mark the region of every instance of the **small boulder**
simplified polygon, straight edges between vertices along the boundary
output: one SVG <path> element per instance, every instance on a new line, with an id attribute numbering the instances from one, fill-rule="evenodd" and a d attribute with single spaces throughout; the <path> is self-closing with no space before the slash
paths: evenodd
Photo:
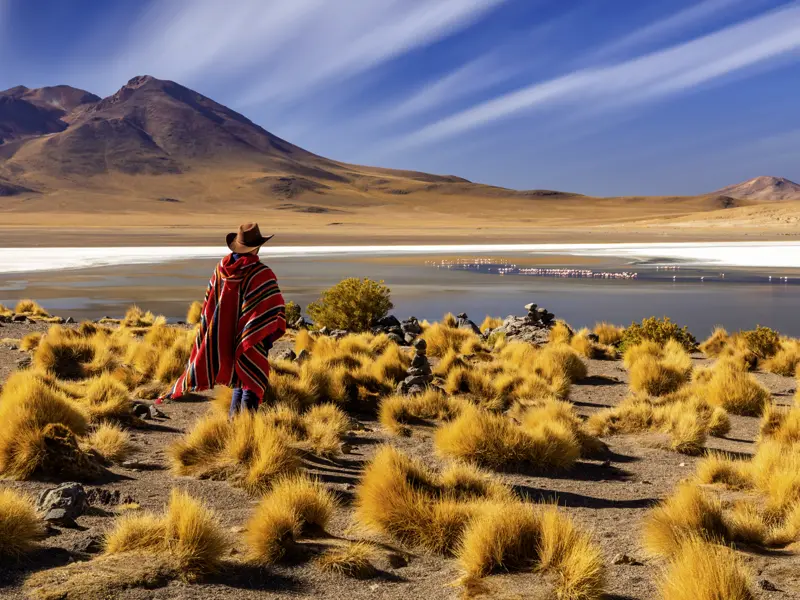
<path id="1" fill-rule="evenodd" d="M 373 324 L 373 326 L 382 329 L 386 329 L 401 328 L 401 322 L 393 315 L 389 315 L 377 320 Z"/>
<path id="2" fill-rule="evenodd" d="M 482 333 L 477 325 L 467 317 L 466 313 L 460 313 L 457 317 L 457 327 L 461 329 L 466 329 L 471 331 L 477 335 L 482 335 Z"/>
<path id="3" fill-rule="evenodd" d="M 766 579 L 760 579 L 758 582 L 758 586 L 762 589 L 766 591 L 770 591 L 774 592 L 779 590 L 775 584 L 770 581 Z"/>
<path id="4" fill-rule="evenodd" d="M 394 333 L 389 333 L 388 336 L 390 340 L 391 340 L 398 345 L 405 345 L 405 338 L 399 336 L 398 334 Z"/>
<path id="5" fill-rule="evenodd" d="M 630 565 L 639 566 L 643 564 L 643 563 L 630 556 L 626 554 L 618 554 L 613 558 L 612 563 L 615 565 Z"/>
<path id="6" fill-rule="evenodd" d="M 63 322 L 66 324 L 74 324 L 76 321 L 71 317 L 67 317 L 65 321 Z"/>
<path id="7" fill-rule="evenodd" d="M 75 519 L 83 515 L 89 507 L 85 490 L 80 483 L 69 482 L 44 491 L 39 495 L 36 505 L 38 510 L 43 513 L 43 518 L 46 522 L 64 526 L 75 526 Z"/>
<path id="8" fill-rule="evenodd" d="M 408 319 L 401 322 L 401 327 L 405 334 L 410 334 L 414 336 L 420 335 L 422 332 L 422 328 L 419 322 L 416 318 L 412 316 Z"/>
<path id="9" fill-rule="evenodd" d="M 303 349 L 297 355 L 295 361 L 296 363 L 301 364 L 303 363 L 311 357 L 310 353 L 307 349 Z"/>
<path id="10" fill-rule="evenodd" d="M 292 348 L 288 348 L 277 354 L 276 358 L 279 360 L 293 361 L 298 357 Z"/>
<path id="11" fill-rule="evenodd" d="M 14 314 L 12 318 L 12 322 L 24 323 L 28 321 L 28 317 L 26 315 L 22 314 Z"/>

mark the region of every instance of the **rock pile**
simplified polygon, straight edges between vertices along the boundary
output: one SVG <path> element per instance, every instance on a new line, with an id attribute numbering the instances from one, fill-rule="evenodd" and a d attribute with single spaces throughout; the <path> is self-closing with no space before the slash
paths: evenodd
<path id="1" fill-rule="evenodd" d="M 543 308 L 539 308 L 535 303 L 525 304 L 526 315 L 522 317 L 508 316 L 500 327 L 490 330 L 485 333 L 487 338 L 493 334 L 505 334 L 506 339 L 526 342 L 538 345 L 547 343 L 555 315 Z"/>
<path id="2" fill-rule="evenodd" d="M 477 335 L 482 335 L 482 333 L 477 325 L 472 321 L 468 318 L 467 314 L 462 312 L 457 315 L 457 327 L 461 329 L 466 329 Z"/>
<path id="3" fill-rule="evenodd" d="M 55 488 L 44 490 L 37 499 L 37 509 L 43 514 L 43 518 L 46 522 L 69 527 L 77 527 L 75 520 L 86 512 L 89 506 L 86 492 L 81 484 L 70 482 L 62 484 Z"/>
<path id="4" fill-rule="evenodd" d="M 415 354 L 404 380 L 398 384 L 397 393 L 405 395 L 412 394 L 419 394 L 423 393 L 433 379 L 431 366 L 426 354 L 427 349 L 427 345 L 424 339 L 419 339 L 414 342 Z"/>
<path id="5" fill-rule="evenodd" d="M 422 328 L 416 317 L 412 316 L 405 320 L 401 321 L 391 314 L 373 323 L 372 333 L 377 334 L 385 333 L 395 342 L 400 345 L 406 346 L 411 345 L 414 341 L 422 332 Z"/>

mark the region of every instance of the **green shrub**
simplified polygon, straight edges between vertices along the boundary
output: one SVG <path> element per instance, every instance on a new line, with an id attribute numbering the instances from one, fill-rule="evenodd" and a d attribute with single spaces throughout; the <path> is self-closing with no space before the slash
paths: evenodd
<path id="1" fill-rule="evenodd" d="M 761 359 L 769 358 L 775 355 L 781 347 L 780 336 L 776 331 L 768 327 L 757 325 L 755 330 L 742 331 L 740 334 L 745 341 L 748 349 Z"/>
<path id="2" fill-rule="evenodd" d="M 288 301 L 285 305 L 285 316 L 286 322 L 288 326 L 292 326 L 300 319 L 301 315 L 301 309 L 299 305 L 293 301 Z"/>
<path id="3" fill-rule="evenodd" d="M 681 327 L 666 316 L 661 319 L 654 317 L 645 318 L 639 323 L 634 322 L 624 330 L 619 348 L 624 351 L 628 347 L 636 345 L 644 341 L 652 341 L 664 346 L 668 340 L 674 340 L 681 344 L 687 351 L 694 351 L 697 345 L 697 341 L 686 326 Z"/>
<path id="4" fill-rule="evenodd" d="M 393 305 L 390 299 L 390 291 L 383 281 L 376 282 L 369 279 L 347 278 L 324 292 L 319 300 L 308 305 L 307 311 L 317 327 L 326 327 L 334 329 L 344 329 L 357 332 L 368 330 L 374 321 L 387 315 Z"/>

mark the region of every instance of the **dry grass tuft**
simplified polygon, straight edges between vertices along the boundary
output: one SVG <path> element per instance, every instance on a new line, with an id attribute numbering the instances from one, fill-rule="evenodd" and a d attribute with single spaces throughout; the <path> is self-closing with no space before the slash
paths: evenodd
<path id="1" fill-rule="evenodd" d="M 710 452 L 697 466 L 697 477 L 700 482 L 707 484 L 721 483 L 733 489 L 744 489 L 750 487 L 752 483 L 749 471 L 750 464 L 746 461 L 734 459 L 722 453 L 716 452 Z"/>
<path id="2" fill-rule="evenodd" d="M 800 361 L 800 341 L 796 340 L 784 340 L 781 344 L 780 348 L 774 355 L 763 362 L 762 367 L 765 371 L 788 377 L 794 376 Z"/>
<path id="3" fill-rule="evenodd" d="M 729 531 L 724 518 L 722 504 L 717 498 L 705 493 L 693 483 L 684 483 L 679 486 L 673 495 L 651 510 L 645 519 L 643 535 L 644 547 L 649 554 L 656 556 L 673 556 L 678 553 L 684 541 L 691 536 L 699 536 L 706 540 L 714 542 L 723 542 L 729 538 Z"/>
<path id="4" fill-rule="evenodd" d="M 559 379 L 575 382 L 585 379 L 588 373 L 586 365 L 577 353 L 569 345 L 557 343 L 559 344 L 548 344 L 534 355 L 533 366 L 535 373 L 539 375 L 551 383 Z"/>
<path id="5" fill-rule="evenodd" d="M 644 356 L 636 361 L 630 368 L 630 386 L 633 391 L 653 396 L 660 396 L 671 393 L 679 389 L 686 381 L 686 374 L 677 369 L 669 366 L 659 359 L 652 356 Z"/>
<path id="6" fill-rule="evenodd" d="M 0 558 L 15 560 L 35 548 L 36 541 L 44 537 L 44 525 L 36 513 L 33 503 L 26 497 L 10 489 L 0 489 Z"/>
<path id="7" fill-rule="evenodd" d="M 200 323 L 202 316 L 203 303 L 195 301 L 188 307 L 186 319 L 187 323 L 192 325 L 196 325 Z"/>
<path id="8" fill-rule="evenodd" d="M 714 330 L 709 338 L 702 342 L 699 346 L 700 351 L 706 356 L 710 358 L 716 358 L 720 356 L 727 345 L 730 339 L 728 332 L 722 327 L 717 326 Z"/>
<path id="9" fill-rule="evenodd" d="M 429 389 L 424 394 L 413 396 L 401 396 L 397 395 L 384 398 L 379 405 L 379 420 L 382 426 L 395 435 L 409 436 L 411 431 L 408 425 L 416 422 L 437 421 L 447 421 L 459 415 L 466 402 L 455 397 L 446 395 L 435 389 Z"/>
<path id="10" fill-rule="evenodd" d="M 764 409 L 771 402 L 771 395 L 768 389 L 759 383 L 752 375 L 741 369 L 734 363 L 730 361 L 720 361 L 714 366 L 709 380 L 703 383 L 696 383 L 697 393 L 703 397 L 713 406 L 720 406 L 730 413 L 742 416 L 760 416 Z"/>
<path id="11" fill-rule="evenodd" d="M 146 312 L 134 304 L 127 310 L 125 315 L 121 322 L 121 326 L 129 328 L 150 327 L 155 323 L 156 317 L 152 312 L 148 311 Z"/>
<path id="12" fill-rule="evenodd" d="M 479 465 L 495 469 L 508 469 L 531 468 L 543 471 L 570 469 L 580 456 L 581 448 L 570 427 L 557 419 L 533 422 L 523 429 L 504 416 L 492 414 L 469 406 L 453 421 L 438 428 L 435 438 L 435 445 L 438 452 L 444 456 L 469 461 Z"/>
<path id="13" fill-rule="evenodd" d="M 517 502 L 511 503 L 487 505 L 468 526 L 458 550 L 458 557 L 467 581 L 482 577 L 498 571 L 515 571 L 533 569 L 556 574 L 556 594 L 558 598 L 573 600 L 595 600 L 603 597 L 605 571 L 600 550 L 591 541 L 587 535 L 576 528 L 571 520 L 554 507 L 541 507 Z"/>
<path id="14" fill-rule="evenodd" d="M 307 534 L 311 532 L 319 533 L 324 532 L 338 504 L 334 495 L 320 482 L 305 475 L 295 474 L 280 477 L 274 484 L 271 490 L 262 500 L 262 504 L 266 503 L 272 506 L 295 514 L 301 534 Z"/>
<path id="15" fill-rule="evenodd" d="M 481 332 L 485 334 L 486 332 L 497 328 L 503 325 L 503 319 L 498 317 L 494 317 L 487 315 L 480 325 L 479 328 Z"/>
<path id="16" fill-rule="evenodd" d="M 377 576 L 377 570 L 369 560 L 373 552 L 373 548 L 370 544 L 363 542 L 354 542 L 342 547 L 331 548 L 318 557 L 316 563 L 322 570 L 357 579 L 368 579 Z"/>
<path id="17" fill-rule="evenodd" d="M 421 462 L 410 458 L 393 447 L 385 446 L 380 448 L 365 469 L 360 483 L 356 490 L 356 520 L 359 526 L 367 530 L 388 535 L 403 544 L 445 554 L 453 552 L 459 541 L 463 529 L 485 501 L 505 501 L 513 495 L 509 488 L 482 471 L 461 467 L 440 476 L 427 469 Z"/>
<path id="18" fill-rule="evenodd" d="M 659 583 L 659 589 L 662 600 L 754 600 L 756 596 L 750 588 L 750 574 L 736 554 L 728 548 L 713 544 L 698 536 L 691 536 L 682 542 L 679 548 L 666 567 Z"/>
<path id="19" fill-rule="evenodd" d="M 427 355 L 437 357 L 443 357 L 451 350 L 458 354 L 469 354 L 470 347 L 474 347 L 480 345 L 480 341 L 476 335 L 470 331 L 465 329 L 460 329 L 455 326 L 455 318 L 453 318 L 452 325 L 445 321 L 433 324 L 424 331 L 421 338 L 425 340 L 427 344 Z"/>
<path id="20" fill-rule="evenodd" d="M 14 310 L 15 314 L 22 314 L 34 317 L 49 317 L 51 316 L 46 310 L 33 300 L 27 299 L 23 299 L 18 302 Z"/>
<path id="21" fill-rule="evenodd" d="M 40 332 L 31 332 L 22 338 L 19 344 L 19 349 L 22 351 L 33 351 L 37 348 L 43 337 L 43 334 Z"/>
<path id="22" fill-rule="evenodd" d="M 106 535 L 105 550 L 107 555 L 119 554 L 139 551 L 168 557 L 175 562 L 182 577 L 192 580 L 218 571 L 230 545 L 215 514 L 186 492 L 173 489 L 168 507 L 162 517 L 150 514 L 138 515 L 125 515 L 117 519 L 115 527 Z"/>
<path id="23" fill-rule="evenodd" d="M 574 334 L 574 332 L 566 322 L 561 320 L 557 320 L 550 330 L 548 342 L 555 344 L 569 344 Z"/>
<path id="24" fill-rule="evenodd" d="M 598 336 L 598 340 L 601 344 L 613 346 L 617 345 L 622 341 L 625 328 L 605 322 L 595 324 L 594 333 Z"/>
<path id="25" fill-rule="evenodd" d="M 117 425 L 107 424 L 101 424 L 92 433 L 85 442 L 86 446 L 95 451 L 108 461 L 114 463 L 121 463 L 133 453 L 136 448 L 131 441 L 130 436 L 127 432 Z"/>

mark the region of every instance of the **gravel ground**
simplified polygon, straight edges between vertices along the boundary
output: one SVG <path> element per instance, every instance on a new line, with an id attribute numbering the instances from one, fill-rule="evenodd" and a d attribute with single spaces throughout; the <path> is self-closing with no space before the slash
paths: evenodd
<path id="1" fill-rule="evenodd" d="M 658 435 L 634 435 L 605 438 L 612 452 L 610 467 L 598 461 L 584 460 L 571 472 L 558 478 L 512 474 L 502 476 L 522 494 L 536 500 L 555 501 L 587 529 L 601 546 L 608 562 L 608 598 L 648 600 L 658 597 L 655 582 L 662 564 L 644 557 L 640 544 L 640 524 L 649 506 L 670 494 L 676 483 L 692 474 L 698 458 L 683 456 L 660 448 Z M 155 590 L 133 589 L 120 594 L 119 598 L 267 598 L 291 595 L 318 598 L 423 598 L 430 600 L 459 597 L 460 590 L 450 584 L 460 576 L 454 560 L 405 550 L 387 539 L 369 538 L 382 543 L 375 562 L 381 573 L 375 579 L 359 581 L 321 572 L 310 560 L 259 570 L 241 567 L 228 570 L 223 577 L 199 585 L 176 582 Z M 243 551 L 239 533 L 256 502 L 242 491 L 223 482 L 174 477 L 168 470 L 165 447 L 184 433 L 209 408 L 204 401 L 171 403 L 163 409 L 168 418 L 132 435 L 141 450 L 133 457 L 139 468 L 112 468 L 112 479 L 95 486 L 129 496 L 145 510 L 161 510 L 173 486 L 184 489 L 213 506 L 236 543 L 235 554 Z M 441 464 L 433 450 L 433 428 L 415 426 L 411 438 L 396 438 L 386 433 L 374 419 L 360 417 L 364 429 L 353 433 L 348 440 L 353 452 L 334 461 L 314 459 L 305 466 L 339 493 L 343 501 L 330 529 L 333 538 L 362 539 L 351 527 L 353 491 L 363 466 L 381 443 L 388 442 L 434 466 Z M 60 529 L 41 543 L 43 549 L 16 566 L 0 565 L 0 591 L 7 598 L 24 598 L 21 584 L 29 573 L 89 557 L 81 552 L 90 540 L 99 538 L 113 523 L 113 507 L 102 507 L 79 519 L 80 529 Z M 753 573 L 757 598 L 800 598 L 800 557 L 792 551 L 764 553 L 741 552 Z M 590 378 L 574 387 L 570 398 L 583 416 L 619 403 L 627 394 L 627 374 L 619 361 L 588 361 Z M 486 594 L 499 598 L 552 598 L 552 588 L 537 574 L 518 574 L 489 577 Z M 759 419 L 732 416 L 732 430 L 726 438 L 709 438 L 708 447 L 746 455 L 753 454 Z M 794 379 L 759 373 L 755 376 L 772 391 L 778 404 L 791 404 L 796 385 Z M 5 379 L 23 353 L 0 345 L 0 378 Z M 31 330 L 45 330 L 47 326 L 32 324 L 3 324 L 0 338 L 19 338 Z M 45 482 L 0 481 L 0 485 L 33 494 L 52 486 Z M 612 565 L 612 558 L 624 552 L 644 563 L 640 565 Z M 755 582 L 766 579 L 779 591 L 765 591 Z M 309 547 L 331 543 L 330 539 L 308 541 Z M 286 346 L 279 342 L 276 353 Z"/>

